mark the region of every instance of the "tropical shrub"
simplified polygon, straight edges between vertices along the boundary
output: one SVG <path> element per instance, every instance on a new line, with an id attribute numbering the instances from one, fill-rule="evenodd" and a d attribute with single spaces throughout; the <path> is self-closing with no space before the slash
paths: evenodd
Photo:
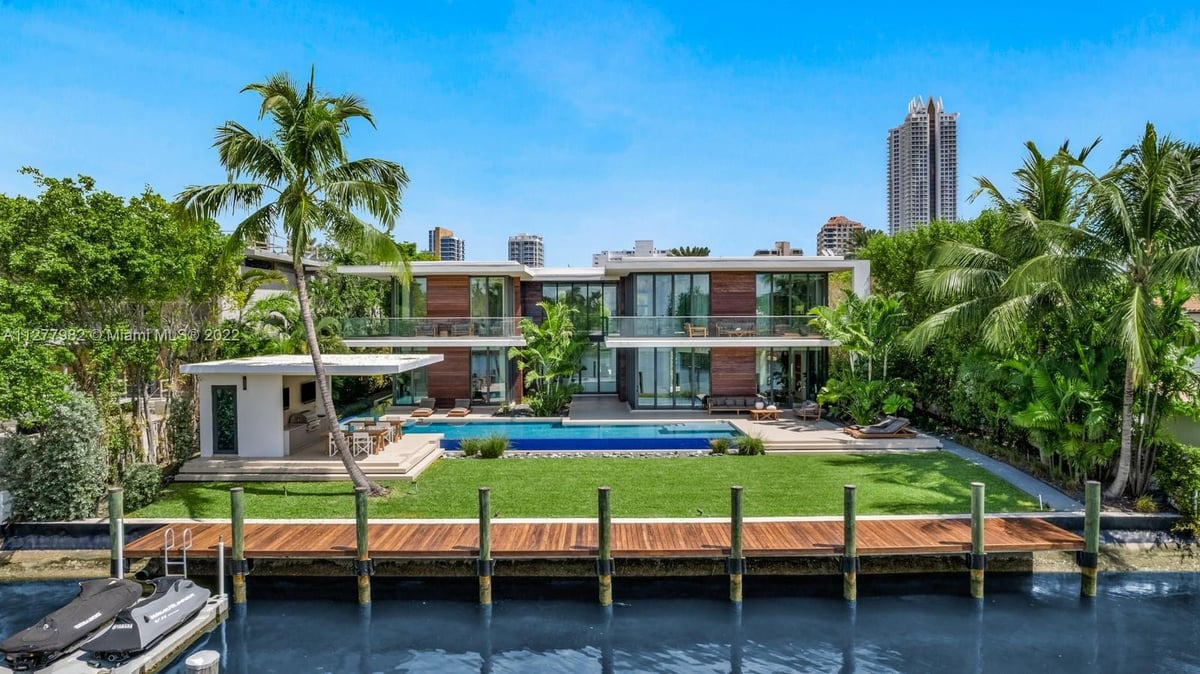
<path id="1" fill-rule="evenodd" d="M 743 435 L 738 437 L 733 443 L 739 456 L 757 455 L 761 455 L 765 454 L 765 447 L 763 439 L 758 436 Z"/>
<path id="2" fill-rule="evenodd" d="M 506 435 L 494 434 L 481 438 L 466 438 L 460 441 L 460 450 L 467 456 L 479 456 L 479 458 L 492 459 L 501 457 L 509 447 L 509 440 Z"/>
<path id="3" fill-rule="evenodd" d="M 557 416 L 568 408 L 572 396 L 581 389 L 571 380 L 579 371 L 583 352 L 588 345 L 587 336 L 578 334 L 571 317 L 579 311 L 562 300 L 552 303 L 543 301 L 538 303 L 545 317 L 539 325 L 526 317 L 521 322 L 521 331 L 527 346 L 509 348 L 508 357 L 516 360 L 518 370 L 523 373 L 525 392 L 524 400 L 535 416 Z"/>
<path id="4" fill-rule="evenodd" d="M 1159 484 L 1171 503 L 1179 512 L 1183 520 L 1183 526 L 1195 532 L 1200 528 L 1200 513 L 1197 508 L 1200 497 L 1200 448 L 1171 441 L 1162 442 L 1159 450 L 1156 475 Z"/>
<path id="5" fill-rule="evenodd" d="M 722 438 L 714 438 L 710 440 L 710 448 L 712 454 L 727 454 L 730 446 L 730 442 L 728 438 Z"/>
<path id="6" fill-rule="evenodd" d="M 182 393 L 172 398 L 169 406 L 166 424 L 167 441 L 169 450 L 169 460 L 172 465 L 177 466 L 192 458 L 198 450 L 198 441 L 197 430 L 192 408 L 193 396 L 189 393 Z"/>
<path id="7" fill-rule="evenodd" d="M 57 406 L 53 413 L 54 423 L 48 425 L 39 436 L 16 435 L 8 439 L 0 456 L 0 468 L 14 500 L 14 517 L 37 521 L 80 519 L 94 514 L 97 502 L 104 489 L 107 470 L 106 453 L 100 439 L 102 430 L 95 405 L 81 393 L 73 392 L 67 401 Z"/>
<path id="8" fill-rule="evenodd" d="M 124 506 L 127 511 L 134 511 L 149 505 L 157 499 L 162 488 L 162 471 L 158 466 L 148 463 L 139 463 L 130 467 L 125 474 L 122 481 L 122 485 L 124 492 Z"/>
<path id="9" fill-rule="evenodd" d="M 886 380 L 880 379 L 865 381 L 849 372 L 845 372 L 839 377 L 831 377 L 818 394 L 818 401 L 829 408 L 831 416 L 850 418 L 857 424 L 869 424 L 875 421 L 881 413 L 891 415 L 900 412 L 911 412 L 913 408 L 912 396 L 914 388 L 910 382 L 896 378 Z"/>

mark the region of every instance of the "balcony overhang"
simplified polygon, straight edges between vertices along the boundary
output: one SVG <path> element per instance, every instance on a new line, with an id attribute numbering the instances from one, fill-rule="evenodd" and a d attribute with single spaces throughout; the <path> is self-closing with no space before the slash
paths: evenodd
<path id="1" fill-rule="evenodd" d="M 661 348 L 665 347 L 702 348 L 788 348 L 811 347 L 830 347 L 840 345 L 837 341 L 816 337 L 759 337 L 755 336 L 739 337 L 689 337 L 685 336 L 667 337 L 614 337 L 605 338 L 604 345 L 610 348 Z"/>
<path id="2" fill-rule="evenodd" d="M 369 376 L 397 374 L 429 366 L 443 360 L 442 354 L 323 354 L 322 359 L 326 374 L 332 376 Z M 195 375 L 304 375 L 313 376 L 315 372 L 311 355 L 268 355 L 244 358 L 187 364 L 180 366 L 181 373 Z"/>
<path id="3" fill-rule="evenodd" d="M 467 336 L 461 337 L 421 336 L 415 337 L 396 336 L 392 337 L 343 338 L 342 342 L 345 346 L 353 348 L 501 348 L 526 346 L 524 338 L 520 336 L 496 337 Z"/>

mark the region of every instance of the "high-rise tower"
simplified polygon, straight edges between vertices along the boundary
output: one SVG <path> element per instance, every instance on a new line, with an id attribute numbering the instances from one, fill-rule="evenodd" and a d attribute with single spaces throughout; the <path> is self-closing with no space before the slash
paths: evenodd
<path id="1" fill-rule="evenodd" d="M 508 238 L 508 260 L 516 261 L 529 267 L 544 267 L 544 246 L 542 236 L 522 233 Z"/>
<path id="2" fill-rule="evenodd" d="M 945 113 L 941 99 L 927 101 L 919 97 L 910 101 L 907 117 L 900 126 L 888 132 L 888 225 L 890 234 L 910 230 L 933 220 L 955 221 L 957 200 L 957 127 L 958 113 Z"/>

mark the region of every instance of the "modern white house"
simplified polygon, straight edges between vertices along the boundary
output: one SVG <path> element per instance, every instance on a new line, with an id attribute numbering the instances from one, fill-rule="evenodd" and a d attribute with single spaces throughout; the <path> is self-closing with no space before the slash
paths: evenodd
<path id="1" fill-rule="evenodd" d="M 329 424 L 317 393 L 316 378 L 311 356 L 305 355 L 271 355 L 182 365 L 181 372 L 196 376 L 200 411 L 199 435 L 201 457 L 223 456 L 281 458 L 317 443 L 327 443 Z M 443 360 L 442 354 L 329 354 L 322 357 L 328 376 L 363 376 L 396 375 L 423 368 Z"/>

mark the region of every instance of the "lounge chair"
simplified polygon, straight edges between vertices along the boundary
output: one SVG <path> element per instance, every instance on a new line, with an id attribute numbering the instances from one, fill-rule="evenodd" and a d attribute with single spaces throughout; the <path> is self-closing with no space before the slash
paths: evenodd
<path id="1" fill-rule="evenodd" d="M 912 438 L 916 437 L 916 432 L 907 429 L 910 420 L 902 417 L 889 417 L 878 423 L 865 426 L 850 426 L 842 430 L 856 439 L 883 439 Z"/>
<path id="2" fill-rule="evenodd" d="M 806 400 L 795 405 L 793 409 L 793 415 L 800 420 L 819 420 L 821 417 L 821 407 L 818 402 L 810 400 Z"/>
<path id="3" fill-rule="evenodd" d="M 434 398 L 427 397 L 420 399 L 417 403 L 418 407 L 410 413 L 410 417 L 420 418 L 429 417 L 433 415 L 436 410 L 436 402 Z"/>
<path id="4" fill-rule="evenodd" d="M 463 407 L 455 407 L 451 409 L 446 413 L 446 417 L 465 417 L 469 415 L 471 411 L 469 408 Z"/>

